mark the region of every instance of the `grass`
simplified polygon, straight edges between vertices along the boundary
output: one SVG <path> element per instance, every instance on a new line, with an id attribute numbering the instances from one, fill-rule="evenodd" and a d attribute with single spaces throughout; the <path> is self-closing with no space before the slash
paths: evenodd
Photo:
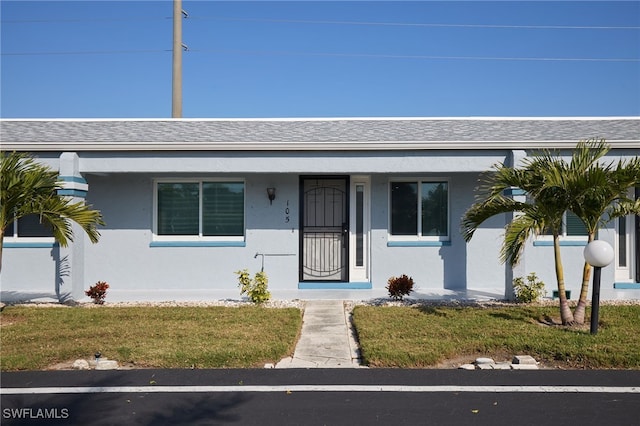
<path id="1" fill-rule="evenodd" d="M 96 308 L 7 306 L 1 313 L 0 346 L 1 367 L 2 371 L 43 369 L 58 363 L 90 358 L 99 350 L 105 358 L 133 364 L 138 367 L 183 368 L 210 368 L 261 367 L 268 362 L 276 362 L 292 353 L 301 325 L 301 312 L 297 309 L 271 309 L 253 306 L 235 308 L 225 307 L 100 307 Z"/>
<path id="2" fill-rule="evenodd" d="M 524 305 L 499 307 L 447 307 L 433 306 L 413 307 L 355 306 L 353 313 L 354 322 L 358 333 L 364 362 L 372 367 L 391 367 L 416 368 L 433 367 L 447 360 L 468 357 L 468 363 L 480 356 L 495 357 L 496 361 L 510 360 L 513 355 L 527 354 L 544 363 L 570 368 L 599 368 L 640 369 L 640 305 L 612 306 L 601 306 L 598 335 L 590 335 L 589 326 L 579 328 L 563 327 L 550 323 L 550 319 L 558 316 L 558 306 L 542 306 Z"/>
<path id="3" fill-rule="evenodd" d="M 276 362 L 292 353 L 301 327 L 301 312 L 297 309 L 272 309 L 254 306 L 238 307 L 58 307 L 6 306 L 0 315 L 0 357 L 2 371 L 45 369 L 55 364 L 91 357 L 99 350 L 106 358 L 141 367 L 176 368 L 238 368 L 261 367 L 268 362 Z M 467 358 L 467 363 L 480 356 L 488 356 L 500 361 L 518 354 L 529 354 L 545 364 L 573 368 L 601 368 L 640 369 L 640 305 L 601 306 L 599 332 L 590 336 L 589 327 L 575 328 L 558 326 L 551 321 L 558 315 L 558 306 L 515 305 L 492 307 L 451 307 L 426 305 L 421 307 L 393 306 L 355 306 L 353 314 L 365 364 L 374 367 L 428 368 L 437 366 L 447 360 Z"/>

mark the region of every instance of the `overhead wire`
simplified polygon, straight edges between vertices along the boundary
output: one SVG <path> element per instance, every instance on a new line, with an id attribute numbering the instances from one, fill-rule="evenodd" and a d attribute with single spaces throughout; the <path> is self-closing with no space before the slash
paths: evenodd
<path id="1" fill-rule="evenodd" d="M 536 61 L 559 62 L 563 61 L 578 62 L 640 62 L 640 58 L 579 58 L 557 57 L 516 57 L 417 55 L 343 53 L 321 52 L 275 51 L 230 50 L 220 49 L 189 49 L 190 52 L 200 53 L 258 55 L 301 56 L 371 58 L 433 60 L 467 60 L 490 61 Z M 640 30 L 640 26 L 582 26 L 560 25 L 520 25 L 421 23 L 355 21 L 311 20 L 256 18 L 246 18 L 215 16 L 199 16 L 189 15 L 189 20 L 212 20 L 283 23 L 337 25 L 386 26 L 467 28 L 492 29 L 528 29 L 615 30 Z M 142 50 L 71 51 L 31 52 L 0 52 L 1 56 L 31 56 L 54 55 L 96 55 L 170 52 L 170 49 L 146 49 Z M 43 23 L 60 22 L 64 23 L 79 22 L 99 22 L 149 20 L 162 20 L 173 19 L 170 17 L 137 17 L 133 18 L 46 19 L 40 20 L 6 20 L 1 23 Z"/>
<path id="2" fill-rule="evenodd" d="M 405 22 L 348 21 L 334 20 L 279 19 L 275 18 L 252 18 L 217 16 L 205 16 L 189 15 L 189 20 L 213 20 L 247 22 L 288 23 L 303 24 L 326 25 L 380 26 L 432 27 L 457 28 L 500 29 L 548 29 L 593 30 L 640 30 L 640 26 L 589 25 L 539 25 L 473 24 L 433 23 Z M 0 23 L 5 24 L 34 23 L 53 23 L 96 22 L 154 20 L 171 20 L 171 16 L 161 17 L 99 18 L 80 18 L 46 19 L 8 20 L 2 20 Z"/>
<path id="3" fill-rule="evenodd" d="M 488 56 L 457 56 L 435 55 L 416 55 L 382 54 L 345 53 L 325 52 L 278 51 L 246 50 L 222 49 L 189 49 L 188 52 L 196 53 L 250 55 L 255 56 L 301 56 L 324 57 L 362 58 L 375 59 L 403 59 L 426 60 L 458 60 L 481 61 L 492 61 L 567 62 L 640 62 L 640 58 L 590 58 L 580 57 L 576 58 L 562 57 L 510 57 Z M 145 49 L 143 50 L 115 50 L 93 51 L 61 51 L 39 52 L 1 52 L 0 56 L 36 56 L 85 55 L 135 54 L 150 53 L 170 53 L 172 49 Z"/>
<path id="4" fill-rule="evenodd" d="M 640 26 L 609 26 L 567 25 L 512 25 L 490 24 L 461 24 L 439 23 L 419 23 L 387 22 L 357 21 L 310 20 L 288 19 L 252 18 L 222 17 L 218 16 L 195 16 L 189 18 L 196 20 L 214 20 L 235 21 L 258 22 L 288 23 L 311 24 L 342 25 L 369 26 L 395 26 L 418 27 L 430 27 L 496 29 L 569 29 L 584 30 L 588 29 L 595 30 L 640 30 Z"/>

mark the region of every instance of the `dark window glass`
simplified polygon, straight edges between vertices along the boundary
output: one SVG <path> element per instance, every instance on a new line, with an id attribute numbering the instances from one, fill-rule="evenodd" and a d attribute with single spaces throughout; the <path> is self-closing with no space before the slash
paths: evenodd
<path id="1" fill-rule="evenodd" d="M 424 182 L 421 184 L 422 200 L 422 236 L 444 236 L 448 235 L 448 186 L 446 182 Z"/>
<path id="2" fill-rule="evenodd" d="M 356 230 L 355 234 L 356 240 L 356 266 L 364 266 L 364 194 L 364 185 L 356 185 L 356 210 L 355 217 L 356 225 L 355 223 Z"/>
<path id="3" fill-rule="evenodd" d="M 32 214 L 19 218 L 17 222 L 17 229 L 18 237 L 53 237 L 52 227 L 41 219 L 40 215 Z"/>
<path id="4" fill-rule="evenodd" d="M 208 236 L 244 236 L 244 184 L 241 182 L 205 182 L 203 185 L 203 235 Z"/>
<path id="5" fill-rule="evenodd" d="M 566 220 L 565 227 L 567 236 L 587 236 L 588 232 L 582 220 L 578 218 L 575 214 L 571 212 L 566 212 Z"/>
<path id="6" fill-rule="evenodd" d="M 417 235 L 418 228 L 418 184 L 415 182 L 391 182 L 391 235 Z"/>
<path id="7" fill-rule="evenodd" d="M 158 191 L 158 211 L 157 215 L 159 235 L 199 235 L 199 183 L 159 183 L 157 187 Z"/>

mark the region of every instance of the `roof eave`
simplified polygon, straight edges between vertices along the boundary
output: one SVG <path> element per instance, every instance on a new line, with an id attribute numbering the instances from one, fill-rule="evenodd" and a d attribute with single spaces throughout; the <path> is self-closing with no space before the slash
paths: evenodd
<path id="1" fill-rule="evenodd" d="M 319 151 L 386 151 L 409 150 L 419 151 L 428 150 L 497 150 L 530 149 L 573 149 L 576 145 L 576 140 L 550 140 L 538 141 L 386 141 L 364 142 L 267 142 L 124 142 L 96 142 L 92 141 L 63 143 L 57 142 L 2 142 L 2 150 L 7 151 L 34 152 L 58 152 L 69 151 L 95 152 L 162 151 Z M 634 140 L 607 140 L 613 149 L 639 148 L 640 144 L 640 139 Z"/>

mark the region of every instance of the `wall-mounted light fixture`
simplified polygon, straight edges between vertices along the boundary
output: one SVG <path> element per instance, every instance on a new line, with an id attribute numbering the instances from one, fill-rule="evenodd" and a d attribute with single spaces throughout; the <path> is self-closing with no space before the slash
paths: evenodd
<path id="1" fill-rule="evenodd" d="M 272 187 L 268 187 L 267 190 L 268 198 L 270 202 L 271 205 L 272 203 L 275 198 L 276 194 L 276 188 Z"/>

